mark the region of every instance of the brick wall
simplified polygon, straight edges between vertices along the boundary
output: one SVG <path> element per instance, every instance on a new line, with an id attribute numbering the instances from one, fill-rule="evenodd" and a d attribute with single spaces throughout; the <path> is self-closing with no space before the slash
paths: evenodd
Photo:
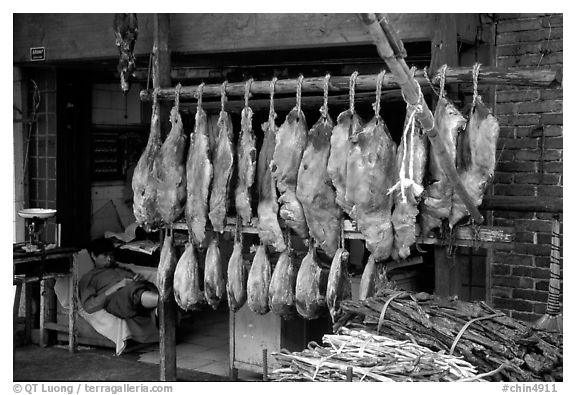
<path id="1" fill-rule="evenodd" d="M 549 89 L 515 88 L 500 86 L 496 91 L 496 103 L 495 110 L 501 127 L 493 191 L 494 195 L 544 197 L 563 197 L 563 113 L 562 88 Z M 513 317 L 528 321 L 536 320 L 545 312 L 548 287 L 552 213 L 494 211 L 494 226 L 514 226 L 516 242 L 512 251 L 495 251 L 491 266 L 492 295 L 493 306 L 507 312 Z M 563 14 L 498 14 L 496 29 L 496 66 L 513 69 L 527 67 L 563 67 Z"/>

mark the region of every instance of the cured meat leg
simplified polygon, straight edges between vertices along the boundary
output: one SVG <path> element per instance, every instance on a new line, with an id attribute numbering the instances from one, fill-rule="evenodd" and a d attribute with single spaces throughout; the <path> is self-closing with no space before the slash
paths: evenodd
<path id="1" fill-rule="evenodd" d="M 276 134 L 278 129 L 275 123 L 275 118 L 276 114 L 272 110 L 267 122 L 262 125 L 262 129 L 264 133 L 264 138 L 262 146 L 260 150 L 257 166 L 257 183 L 259 195 L 258 212 L 258 231 L 261 242 L 266 245 L 271 245 L 276 251 L 280 252 L 284 251 L 286 247 L 280 226 L 278 220 L 278 210 L 276 184 L 272 176 L 271 165 L 276 143 Z"/>
<path id="2" fill-rule="evenodd" d="M 247 273 L 242 253 L 242 239 L 237 235 L 234 242 L 233 252 L 229 260 L 227 272 L 227 290 L 228 304 L 231 311 L 236 312 L 243 306 L 247 298 Z"/>
<path id="3" fill-rule="evenodd" d="M 361 278 L 359 290 L 359 300 L 362 301 L 372 296 L 376 293 L 376 288 L 378 281 L 378 274 L 375 260 L 372 254 L 369 257 Z"/>
<path id="4" fill-rule="evenodd" d="M 252 119 L 253 113 L 250 107 L 245 106 L 241 115 L 241 135 L 238 144 L 237 153 L 238 151 L 238 178 L 235 193 L 235 200 L 236 212 L 242 219 L 243 226 L 251 223 L 252 216 L 251 199 L 251 188 L 253 184 L 256 171 L 256 141 L 252 127 Z"/>
<path id="5" fill-rule="evenodd" d="M 172 235 L 166 235 L 161 252 L 157 272 L 157 279 L 156 283 L 159 291 L 159 299 L 162 301 L 167 301 L 171 295 L 173 290 L 173 283 L 174 275 L 177 263 L 176 253 L 174 248 Z"/>
<path id="6" fill-rule="evenodd" d="M 361 131 L 351 137 L 351 146 L 347 160 L 346 194 L 344 199 L 352 205 L 350 215 L 357 223 L 359 231 L 364 235 L 367 249 L 371 252 L 377 262 L 389 257 L 393 242 L 393 233 L 391 221 L 392 197 L 386 194 L 395 182 L 395 157 L 396 147 L 381 117 L 377 114 Z"/>
<path id="7" fill-rule="evenodd" d="M 458 148 L 459 176 L 464 187 L 472 199 L 476 207 L 481 205 L 487 184 L 493 175 L 496 162 L 496 147 L 499 134 L 499 127 L 497 119 L 492 114 L 490 110 L 483 102 L 480 96 L 477 96 L 472 109 L 467 126 L 460 139 Z M 454 192 L 452 209 L 449 218 L 450 227 L 452 227 L 469 214 L 462 200 L 458 194 Z"/>
<path id="8" fill-rule="evenodd" d="M 334 323 L 335 315 L 339 308 L 340 302 L 344 300 L 351 299 L 351 281 L 348 272 L 348 263 L 349 253 L 343 248 L 338 248 L 332 261 L 328 278 L 326 296 L 326 300 L 329 311 Z"/>
<path id="9" fill-rule="evenodd" d="M 395 259 L 406 259 L 410 254 L 410 248 L 416 241 L 416 218 L 419 212 L 418 206 L 423 189 L 422 185 L 427 163 L 428 151 L 428 141 L 427 137 L 418 126 L 414 124 L 414 131 L 406 129 L 411 129 L 411 125 L 407 124 L 413 119 L 407 113 L 405 129 L 406 131 L 398 148 L 396 158 L 396 167 L 400 180 L 395 186 L 394 197 L 395 206 L 392 216 L 392 222 L 394 230 L 394 243 L 391 256 Z M 402 194 L 401 183 L 404 187 L 404 195 Z"/>
<path id="10" fill-rule="evenodd" d="M 269 307 L 268 303 L 269 299 L 269 289 L 271 278 L 271 268 L 269 260 L 267 256 L 265 246 L 260 244 L 257 249 L 253 262 L 248 275 L 247 288 L 247 300 L 249 308 L 254 312 L 261 315 L 265 314 L 269 312 Z"/>
<path id="11" fill-rule="evenodd" d="M 289 250 L 285 250 L 280 256 L 277 262 L 273 273 L 271 279 L 269 291 L 269 305 L 272 312 L 281 316 L 286 316 L 293 312 L 295 303 L 296 271 L 294 267 L 291 255 Z"/>
<path id="12" fill-rule="evenodd" d="M 194 241 L 199 245 L 205 242 L 205 234 L 206 220 L 208 209 L 208 199 L 209 189 L 213 173 L 213 168 L 210 159 L 206 114 L 199 104 L 198 104 L 195 122 L 195 128 L 193 136 L 191 140 L 186 166 L 187 182 L 187 196 L 185 214 L 188 229 Z"/>
<path id="13" fill-rule="evenodd" d="M 215 310 L 217 309 L 221 299 L 224 294 L 226 285 L 224 278 L 223 270 L 220 252 L 218 245 L 218 235 L 215 235 L 210 242 L 206 253 L 204 273 L 204 292 L 205 298 L 209 305 Z"/>
<path id="14" fill-rule="evenodd" d="M 441 226 L 443 219 L 448 218 L 452 205 L 453 188 L 442 168 L 435 154 L 433 146 L 430 149 L 429 171 L 432 183 L 425 189 L 424 196 L 421 205 L 421 223 L 422 227 L 421 232 L 422 236 L 427 236 L 433 230 Z M 439 99 L 434 116 L 434 122 L 438 131 L 438 137 L 442 139 L 450 156 L 455 162 L 456 158 L 456 141 L 461 128 L 465 125 L 466 121 L 459 111 L 445 97 Z"/>
<path id="15" fill-rule="evenodd" d="M 183 212 L 186 198 L 186 170 L 185 166 L 186 158 L 185 154 L 186 142 L 186 137 L 183 132 L 182 120 L 176 105 L 171 109 L 170 120 L 172 125 L 171 130 L 160 150 L 156 175 L 158 180 L 157 195 L 157 204 L 161 217 L 165 224 L 171 225 Z"/>
<path id="16" fill-rule="evenodd" d="M 347 160 L 351 145 L 350 140 L 350 135 L 356 135 L 363 128 L 363 122 L 359 116 L 352 110 L 347 110 L 339 114 L 337 120 L 337 124 L 334 128 L 330 140 L 331 147 L 327 167 L 327 171 L 332 183 L 336 190 L 336 202 L 346 213 L 350 214 L 351 206 L 345 199 L 346 193 L 346 186 Z"/>
<path id="17" fill-rule="evenodd" d="M 222 233 L 224 229 L 225 222 L 228 205 L 228 192 L 234 161 L 234 150 L 232 140 L 232 123 L 228 113 L 221 110 L 217 125 L 218 133 L 215 150 L 212 156 L 213 174 L 212 184 L 210 196 L 210 208 L 209 217 L 213 227 L 214 231 Z"/>
<path id="18" fill-rule="evenodd" d="M 317 261 L 313 240 L 310 240 L 308 253 L 304 258 L 298 271 L 296 282 L 295 298 L 297 311 L 304 318 L 309 319 L 316 319 L 320 315 L 322 307 L 325 306 L 325 298 L 320 294 L 321 269 Z"/>
<path id="19" fill-rule="evenodd" d="M 151 127 L 147 145 L 138 162 L 134 170 L 132 181 L 132 187 L 134 195 L 133 210 L 135 218 L 137 224 L 141 226 L 148 232 L 156 228 L 160 225 L 161 219 L 157 204 L 157 183 L 155 175 L 157 165 L 158 155 L 162 146 L 159 113 L 159 104 L 154 96 L 152 110 Z"/>
<path id="20" fill-rule="evenodd" d="M 326 112 L 308 132 L 307 145 L 303 154 L 298 173 L 296 195 L 302 206 L 310 234 L 314 239 L 319 247 L 323 249 L 329 257 L 333 257 L 340 242 L 342 218 L 342 210 L 336 203 L 336 192 L 332 186 L 327 168 L 331 145 L 331 135 L 334 124 Z"/>
<path id="21" fill-rule="evenodd" d="M 289 227 L 295 231 L 297 235 L 303 238 L 308 238 L 308 229 L 302 207 L 296 195 L 297 179 L 299 167 L 306 144 L 307 127 L 305 118 L 303 113 L 295 107 L 287 116 L 285 121 L 281 126 L 276 137 L 276 144 L 271 167 L 273 176 L 281 195 L 278 201 L 280 204 L 280 215 Z"/>
<path id="22" fill-rule="evenodd" d="M 178 261 L 174 275 L 174 292 L 176 303 L 185 311 L 197 309 L 205 302 L 204 293 L 201 289 L 200 284 L 201 277 L 199 271 L 199 265 L 193 243 L 187 243 L 184 252 Z"/>

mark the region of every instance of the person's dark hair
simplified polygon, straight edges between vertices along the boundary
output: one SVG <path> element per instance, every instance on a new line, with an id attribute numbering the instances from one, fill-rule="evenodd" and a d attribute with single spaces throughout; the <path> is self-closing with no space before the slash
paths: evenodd
<path id="1" fill-rule="evenodd" d="M 113 252 L 114 248 L 114 245 L 110 239 L 104 238 L 103 237 L 91 241 L 87 248 L 88 252 L 92 253 L 96 256 L 104 253 Z"/>

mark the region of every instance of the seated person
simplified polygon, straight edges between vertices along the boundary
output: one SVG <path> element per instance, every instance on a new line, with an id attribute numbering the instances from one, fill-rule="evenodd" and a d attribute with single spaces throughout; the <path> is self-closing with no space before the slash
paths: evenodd
<path id="1" fill-rule="evenodd" d="M 87 249 L 94 262 L 94 268 L 82 276 L 79 282 L 79 294 L 82 305 L 87 314 L 103 309 L 113 315 L 123 319 L 134 319 L 140 317 L 150 317 L 151 312 L 157 308 L 158 302 L 158 291 L 154 284 L 143 279 L 141 275 L 136 274 L 128 269 L 119 267 L 116 263 L 114 256 L 114 245 L 110 240 L 103 238 L 92 241 Z"/>

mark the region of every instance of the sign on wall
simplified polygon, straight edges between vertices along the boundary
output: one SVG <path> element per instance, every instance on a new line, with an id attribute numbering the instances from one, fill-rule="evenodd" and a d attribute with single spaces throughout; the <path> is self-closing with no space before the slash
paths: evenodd
<path id="1" fill-rule="evenodd" d="M 30 49 L 30 60 L 33 61 L 44 61 L 45 59 L 45 47 L 33 47 L 31 48 Z"/>

